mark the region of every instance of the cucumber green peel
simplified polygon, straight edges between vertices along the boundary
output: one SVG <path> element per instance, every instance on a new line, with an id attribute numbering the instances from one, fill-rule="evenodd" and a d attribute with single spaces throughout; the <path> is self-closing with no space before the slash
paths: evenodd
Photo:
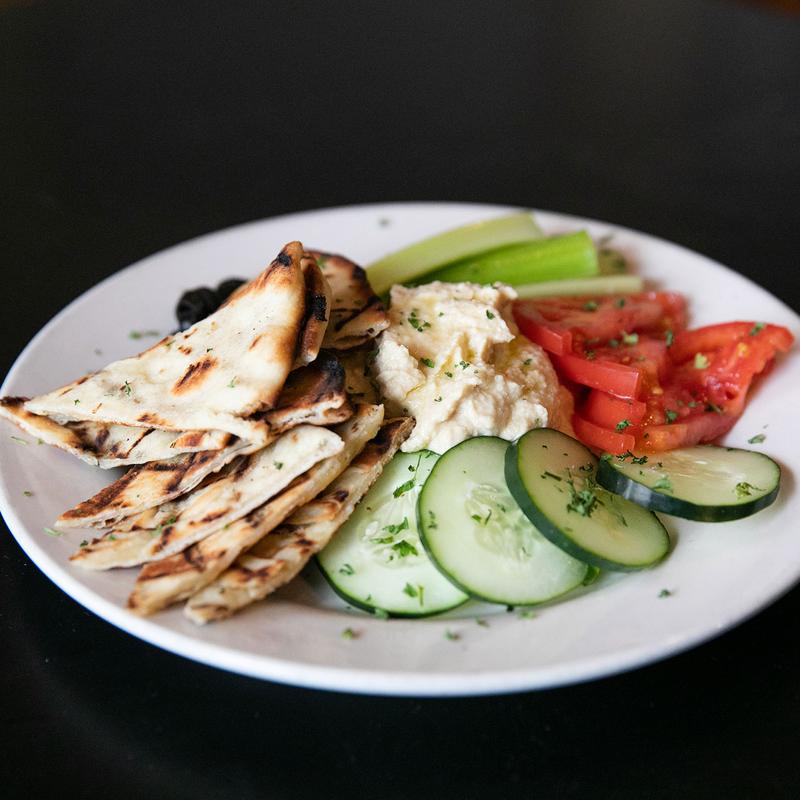
<path id="1" fill-rule="evenodd" d="M 583 230 L 575 233 L 500 247 L 472 256 L 463 258 L 425 275 L 415 282 L 427 282 L 436 280 L 448 282 L 466 281 L 483 284 L 500 282 L 512 285 L 595 276 L 598 272 L 597 251 L 589 235 Z"/>
<path id="2" fill-rule="evenodd" d="M 462 226 L 423 240 L 374 262 L 367 267 L 369 280 L 375 292 L 380 295 L 388 291 L 393 284 L 413 281 L 450 262 L 504 246 L 541 239 L 543 234 L 529 212 L 521 212 Z"/>

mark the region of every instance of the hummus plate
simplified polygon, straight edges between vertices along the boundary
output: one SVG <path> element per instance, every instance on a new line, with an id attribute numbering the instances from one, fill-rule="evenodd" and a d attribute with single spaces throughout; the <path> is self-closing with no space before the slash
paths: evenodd
<path id="1" fill-rule="evenodd" d="M 578 593 L 521 616 L 498 607 L 468 604 L 444 616 L 418 620 L 380 620 L 346 608 L 312 566 L 272 598 L 221 624 L 197 628 L 176 608 L 147 620 L 134 616 L 123 607 L 137 575 L 82 571 L 67 561 L 85 533 L 71 530 L 56 538 L 43 532 L 62 511 L 99 490 L 110 476 L 52 448 L 21 443 L 11 425 L 3 423 L 0 438 L 0 511 L 23 550 L 51 580 L 86 608 L 145 641 L 191 659 L 250 676 L 309 687 L 377 694 L 428 696 L 489 694 L 551 687 L 612 674 L 660 659 L 710 639 L 755 613 L 789 589 L 800 578 L 800 542 L 795 523 L 800 511 L 794 476 L 800 464 L 800 434 L 789 410 L 800 406 L 800 364 L 795 353 L 781 362 L 754 396 L 726 442 L 743 447 L 755 433 L 767 434 L 762 449 L 782 464 L 785 485 L 776 504 L 754 517 L 718 526 L 662 517 L 680 546 L 656 569 L 623 576 L 607 576 Z M 175 301 L 186 288 L 231 277 L 255 275 L 284 242 L 293 239 L 365 263 L 422 238 L 459 225 L 508 213 L 509 207 L 472 204 L 407 203 L 345 207 L 282 216 L 207 235 L 156 254 L 108 278 L 64 309 L 33 338 L 8 374 L 0 395 L 41 392 L 134 351 L 131 331 L 171 331 Z M 587 228 L 594 237 L 613 234 L 613 243 L 649 281 L 687 294 L 693 325 L 739 318 L 769 319 L 800 335 L 800 317 L 777 299 L 743 277 L 702 256 L 664 241 L 609 224 L 538 211 L 537 220 L 547 234 Z"/>

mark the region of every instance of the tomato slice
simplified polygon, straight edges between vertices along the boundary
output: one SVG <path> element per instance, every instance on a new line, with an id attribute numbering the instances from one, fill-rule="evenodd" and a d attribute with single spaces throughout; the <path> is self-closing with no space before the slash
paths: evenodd
<path id="1" fill-rule="evenodd" d="M 572 418 L 573 429 L 577 438 L 584 444 L 590 447 L 617 455 L 633 450 L 636 445 L 636 436 L 627 429 L 619 432 L 596 424 L 575 413 Z"/>
<path id="2" fill-rule="evenodd" d="M 665 292 L 644 292 L 627 296 L 573 297 L 545 298 L 517 301 L 514 306 L 515 319 L 523 333 L 548 351 L 558 355 L 584 351 L 622 338 L 625 334 L 640 333 L 664 334 L 668 330 L 676 332 L 686 327 L 686 302 L 680 294 Z"/>
<path id="3" fill-rule="evenodd" d="M 579 356 L 569 355 L 558 356 L 554 355 L 551 358 L 560 376 L 579 384 L 604 391 L 618 397 L 628 399 L 634 399 L 638 396 L 642 378 L 642 372 L 635 367 L 610 361 L 596 360 L 590 360 Z"/>
<path id="4" fill-rule="evenodd" d="M 777 352 L 786 352 L 792 345 L 794 337 L 786 327 L 754 322 L 738 321 L 707 326 L 689 331 L 684 331 L 677 334 L 670 349 L 670 356 L 673 362 L 679 364 L 694 358 L 696 353 L 706 353 L 720 349 L 734 341 L 761 345 L 765 343 Z"/>
<path id="5" fill-rule="evenodd" d="M 636 400 L 618 398 L 605 392 L 593 388 L 589 393 L 581 409 L 581 414 L 589 421 L 606 428 L 614 429 L 617 424 L 624 420 L 636 425 L 644 419 L 647 408 L 646 403 Z"/>

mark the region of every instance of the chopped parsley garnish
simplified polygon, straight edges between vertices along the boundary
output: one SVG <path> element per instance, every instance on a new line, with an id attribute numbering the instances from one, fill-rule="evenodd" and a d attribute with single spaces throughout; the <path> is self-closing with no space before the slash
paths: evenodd
<path id="1" fill-rule="evenodd" d="M 344 575 L 350 576 L 356 573 L 354 569 L 349 563 L 346 563 L 341 566 L 338 572 Z"/>
<path id="2" fill-rule="evenodd" d="M 393 551 L 394 549 L 400 559 L 411 555 L 417 556 L 418 554 L 416 547 L 406 540 L 402 540 L 391 546 Z"/>
<path id="3" fill-rule="evenodd" d="M 673 592 L 668 589 L 664 588 L 659 592 L 658 597 L 660 598 L 664 598 L 672 596 Z"/>
<path id="4" fill-rule="evenodd" d="M 117 539 L 117 537 L 112 533 L 110 533 L 107 538 L 110 541 L 116 541 Z"/>
<path id="5" fill-rule="evenodd" d="M 350 640 L 357 638 L 358 635 L 352 628 L 348 627 L 342 631 L 341 636 L 343 639 Z"/>
<path id="6" fill-rule="evenodd" d="M 461 369 L 465 370 L 470 366 L 470 362 L 463 360 L 461 360 L 457 365 L 457 366 L 463 368 Z"/>
<path id="7" fill-rule="evenodd" d="M 608 342 L 608 346 L 612 348 L 618 348 L 620 343 L 617 339 L 610 339 Z"/>
<path id="8" fill-rule="evenodd" d="M 748 439 L 748 443 L 753 444 L 759 444 L 764 442 L 766 438 L 766 435 L 762 433 L 759 433 Z"/>
<path id="9" fill-rule="evenodd" d="M 437 396 L 439 397 L 434 398 L 434 402 L 442 402 L 442 396 Z"/>
<path id="10" fill-rule="evenodd" d="M 432 529 L 438 528 L 438 525 L 436 521 L 436 517 L 435 513 L 430 509 L 428 513 L 429 517 L 428 527 Z"/>
<path id="11" fill-rule="evenodd" d="M 652 486 L 656 490 L 660 490 L 672 492 L 673 488 L 671 482 L 667 476 L 663 476 Z"/>
<path id="12" fill-rule="evenodd" d="M 489 627 L 489 623 L 486 619 L 482 618 L 476 618 L 475 620 L 476 624 L 482 627 Z"/>
<path id="13" fill-rule="evenodd" d="M 561 477 L 555 474 L 548 471 L 544 471 L 543 473 L 543 477 L 549 477 L 559 482 L 563 481 Z"/>
<path id="14" fill-rule="evenodd" d="M 760 491 L 758 487 L 752 485 L 746 482 L 741 482 L 736 484 L 735 488 L 737 499 L 744 499 L 744 498 L 752 495 L 752 490 Z"/>
<path id="15" fill-rule="evenodd" d="M 132 388 L 129 382 L 126 380 L 121 390 L 125 392 L 127 396 L 130 396 L 132 392 Z"/>
<path id="16" fill-rule="evenodd" d="M 623 308 L 626 304 L 626 302 L 625 298 L 619 297 L 621 298 L 617 298 L 614 302 L 615 307 L 619 308 L 619 309 Z"/>
<path id="17" fill-rule="evenodd" d="M 567 506 L 567 511 L 576 513 L 585 517 L 590 517 L 599 502 L 594 490 L 594 480 L 587 477 L 586 488 L 578 490 L 572 480 L 568 481 L 570 492 L 570 500 Z"/>
<path id="18" fill-rule="evenodd" d="M 395 488 L 393 492 L 393 497 L 397 498 L 401 496 L 409 491 L 414 487 L 415 483 L 415 479 L 413 478 L 408 481 Z"/>
<path id="19" fill-rule="evenodd" d="M 624 419 L 618 422 L 615 426 L 615 430 L 618 432 L 622 432 L 631 425 L 630 420 Z"/>
<path id="20" fill-rule="evenodd" d="M 382 529 L 392 534 L 400 532 L 400 531 L 409 529 L 409 522 L 407 517 L 404 517 L 402 522 L 395 524 L 391 524 L 386 526 Z"/>
<path id="21" fill-rule="evenodd" d="M 16 442 L 23 445 L 28 445 L 29 443 L 28 441 L 20 437 L 11 434 L 10 438 Z"/>
<path id="22" fill-rule="evenodd" d="M 674 334 L 672 330 L 668 329 L 664 334 L 667 347 L 671 347 L 674 341 Z"/>
<path id="23" fill-rule="evenodd" d="M 145 330 L 143 331 L 133 330 L 129 332 L 129 338 L 136 340 L 146 337 L 158 337 L 161 335 L 159 331 L 155 330 Z"/>
<path id="24" fill-rule="evenodd" d="M 594 360 L 596 356 L 596 354 L 594 350 L 586 350 L 585 353 L 585 358 L 588 360 Z"/>
<path id="25" fill-rule="evenodd" d="M 597 310 L 599 306 L 597 302 L 593 300 L 585 302 L 582 308 L 586 311 L 593 312 Z"/>
<path id="26" fill-rule="evenodd" d="M 523 619 L 532 619 L 536 617 L 536 613 L 531 609 L 523 609 L 518 612 L 518 618 Z"/>
<path id="27" fill-rule="evenodd" d="M 693 365 L 695 369 L 704 369 L 709 366 L 709 362 L 707 357 L 702 353 L 699 352 L 695 354 L 694 359 Z"/>
<path id="28" fill-rule="evenodd" d="M 81 403 L 80 399 L 75 399 L 74 401 L 74 405 L 77 405 Z"/>
<path id="29" fill-rule="evenodd" d="M 448 640 L 451 641 L 456 641 L 461 638 L 459 633 L 451 631 L 449 629 L 445 631 L 444 637 Z"/>
<path id="30" fill-rule="evenodd" d="M 418 318 L 416 309 L 413 309 L 411 313 L 409 314 L 408 319 L 409 324 L 416 330 L 419 332 L 424 332 L 424 330 L 431 327 L 431 325 L 428 321 L 421 320 Z"/>
<path id="31" fill-rule="evenodd" d="M 638 343 L 639 337 L 637 333 L 628 333 L 623 331 L 621 338 L 623 343 L 627 345 L 634 345 Z"/>
<path id="32" fill-rule="evenodd" d="M 237 381 L 237 376 L 236 376 L 229 382 L 228 387 L 229 388 L 235 388 Z"/>
<path id="33" fill-rule="evenodd" d="M 378 608 L 373 609 L 373 615 L 378 618 L 385 620 L 389 618 L 388 612 L 384 609 Z"/>
<path id="34" fill-rule="evenodd" d="M 284 465 L 283 462 L 276 462 L 278 461 L 274 462 L 274 466 L 276 470 L 280 470 L 282 469 Z"/>
<path id="35" fill-rule="evenodd" d="M 433 360 L 429 358 L 422 358 L 421 357 L 420 362 L 421 363 L 429 368 L 434 368 L 435 364 Z"/>
<path id="36" fill-rule="evenodd" d="M 532 362 L 533 359 L 532 358 L 528 358 L 523 361 L 523 365 L 525 366 L 529 366 Z"/>
<path id="37" fill-rule="evenodd" d="M 760 331 L 764 329 L 766 323 L 760 322 L 756 322 L 752 328 L 749 332 L 749 336 L 756 336 Z"/>
<path id="38" fill-rule="evenodd" d="M 448 371 L 446 371 L 445 374 L 448 378 L 453 378 L 453 373 Z"/>
<path id="39" fill-rule="evenodd" d="M 712 412 L 722 414 L 724 410 L 720 406 L 710 402 L 707 402 L 705 406 L 705 412 Z"/>
<path id="40" fill-rule="evenodd" d="M 55 530 L 51 528 L 45 527 L 43 529 L 46 534 L 53 537 L 59 537 L 63 534 L 59 531 Z"/>
<path id="41" fill-rule="evenodd" d="M 29 490 L 24 490 L 23 493 L 23 495 L 27 497 L 32 497 L 34 493 Z"/>
<path id="42" fill-rule="evenodd" d="M 679 415 L 677 411 L 670 409 L 665 409 L 665 415 L 667 424 L 671 424 L 677 419 Z"/>
<path id="43" fill-rule="evenodd" d="M 412 598 L 418 596 L 418 592 L 416 587 L 407 582 L 402 592 Z"/>
<path id="44" fill-rule="evenodd" d="M 490 311 L 488 308 L 486 311 L 486 315 L 489 320 L 491 320 L 495 318 L 495 314 Z"/>
<path id="45" fill-rule="evenodd" d="M 89 543 L 87 539 L 86 541 L 85 539 L 81 541 L 79 547 L 83 549 L 84 548 L 88 547 Z"/>

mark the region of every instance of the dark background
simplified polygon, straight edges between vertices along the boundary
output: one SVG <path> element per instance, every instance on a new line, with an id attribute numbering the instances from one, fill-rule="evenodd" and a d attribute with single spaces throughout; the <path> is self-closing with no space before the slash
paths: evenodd
<path id="1" fill-rule="evenodd" d="M 255 3 L 12 3 L 0 1 L 0 232 L 3 296 L 0 372 L 5 372 L 30 337 L 63 305 L 111 272 L 179 240 L 250 219 L 306 208 L 384 200 L 475 200 L 534 206 L 607 219 L 676 240 L 746 273 L 800 310 L 798 187 L 800 183 L 800 18 L 773 8 L 719 0 L 619 0 L 615 2 Z M 798 590 L 722 638 L 663 663 L 589 684 L 507 697 L 418 701 L 359 697 L 296 689 L 226 674 L 156 650 L 94 618 L 43 578 L 5 531 L 0 541 L 0 793 L 12 797 L 439 798 L 636 798 L 797 797 L 800 792 L 800 652 L 797 645 Z"/>

